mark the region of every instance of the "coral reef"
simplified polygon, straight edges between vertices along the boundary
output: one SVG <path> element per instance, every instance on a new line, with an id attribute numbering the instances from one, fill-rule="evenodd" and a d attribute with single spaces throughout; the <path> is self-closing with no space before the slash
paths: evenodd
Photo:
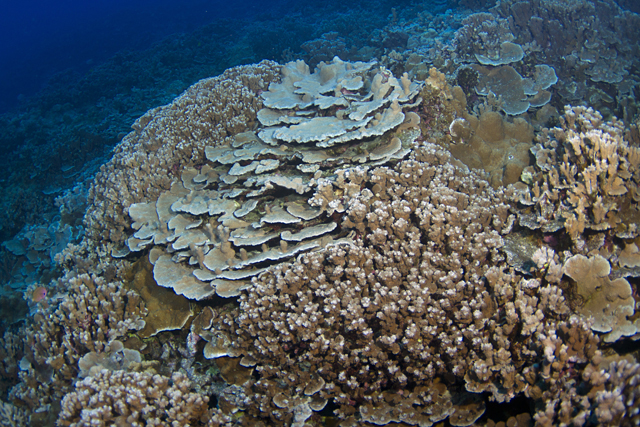
<path id="1" fill-rule="evenodd" d="M 482 114 L 478 117 L 468 114 L 453 123 L 450 134 L 460 139 L 460 143 L 450 146 L 451 153 L 466 165 L 472 168 L 481 169 L 488 173 L 490 182 L 494 187 L 511 184 L 518 182 L 524 168 L 530 165 L 529 152 L 533 138 L 533 127 L 522 118 L 518 118 L 508 121 L 499 113 L 489 111 Z"/>
<path id="2" fill-rule="evenodd" d="M 485 171 L 492 186 L 497 187 L 518 182 L 523 169 L 530 165 L 530 156 L 528 152 L 532 144 L 533 136 L 533 126 L 521 117 L 509 118 L 490 110 L 484 111 L 477 115 L 468 111 L 466 98 L 463 89 L 459 86 L 450 86 L 445 75 L 431 68 L 424 88 L 421 93 L 424 102 L 417 110 L 420 120 L 420 128 L 425 139 L 432 139 L 445 146 L 459 160 L 469 167 Z"/>
<path id="3" fill-rule="evenodd" d="M 5 427 L 24 427 L 28 426 L 28 416 L 26 411 L 21 410 L 15 406 L 11 404 L 4 402 L 0 401 L 0 426 Z"/>
<path id="4" fill-rule="evenodd" d="M 180 181 L 173 181 L 170 190 L 160 194 L 156 201 L 130 204 L 128 210 L 135 233 L 126 240 L 129 251 L 140 251 L 152 246 L 150 254 L 154 278 L 157 283 L 191 299 L 201 300 L 216 295 L 227 297 L 236 296 L 249 285 L 250 278 L 259 275 L 271 264 L 281 262 L 303 252 L 324 246 L 333 240 L 345 237 L 332 215 L 343 213 L 345 208 L 341 198 L 356 190 L 358 181 L 338 189 L 346 174 L 338 168 L 346 164 L 360 164 L 361 175 L 368 167 L 405 157 L 416 134 L 419 117 L 408 109 L 414 107 L 421 85 L 410 81 L 406 75 L 398 80 L 385 69 L 373 70 L 374 63 L 346 63 L 336 57 L 329 63 L 321 62 L 314 72 L 302 61 L 287 63 L 282 69 L 282 82 L 272 84 L 262 95 L 265 107 L 256 112 L 260 126 L 253 132 L 236 133 L 229 146 L 218 147 L 211 145 L 204 148 L 207 164 L 181 170 Z M 309 201 L 310 194 L 315 191 L 316 197 Z"/>
<path id="5" fill-rule="evenodd" d="M 456 28 L 456 32 L 448 32 L 426 13 L 402 21 L 390 28 L 408 33 L 407 50 L 385 54 L 385 64 L 388 68 L 423 78 L 430 67 L 434 66 L 452 81 L 471 65 L 483 65 L 506 85 L 510 82 L 535 80 L 536 66 L 553 68 L 559 80 L 551 90 L 540 89 L 531 99 L 529 112 L 539 114 L 539 107 L 546 104 L 550 107 L 540 117 L 542 124 L 548 119 L 550 110 L 561 108 L 566 104 L 586 104 L 598 109 L 607 117 L 614 114 L 628 122 L 632 122 L 638 111 L 635 95 L 639 79 L 638 69 L 638 15 L 620 8 L 614 0 L 607 0 L 595 2 L 581 0 L 568 3 L 546 0 L 527 2 L 516 0 L 501 0 L 493 7 L 470 14 L 447 14 L 448 28 Z M 506 102 L 498 100 L 500 94 L 479 86 L 480 99 L 465 88 L 472 108 L 486 104 L 495 110 L 503 109 L 511 113 L 527 112 L 528 106 L 515 98 Z"/>
<path id="6" fill-rule="evenodd" d="M 578 1 L 570 3 L 560 3 L 550 0 L 541 0 L 527 3 L 514 0 L 501 0 L 491 12 L 507 23 L 509 31 L 515 36 L 514 41 L 522 45 L 530 46 L 535 63 L 545 63 L 561 71 L 559 78 L 565 81 L 565 86 L 559 92 L 563 103 L 574 103 L 582 99 L 589 99 L 591 105 L 616 104 L 620 105 L 629 94 L 633 79 L 629 79 L 627 70 L 637 63 L 638 47 L 634 41 L 639 39 L 638 26 L 640 19 L 638 15 L 621 9 L 615 1 L 611 0 L 594 2 Z M 611 84 L 602 94 L 599 83 Z M 556 40 L 565 40 L 558 44 Z"/>
<path id="7" fill-rule="evenodd" d="M 536 159 L 536 165 L 523 171 L 519 202 L 532 207 L 530 211 L 521 211 L 522 223 L 530 227 L 553 232 L 564 227 L 573 239 L 580 239 L 584 229 L 609 230 L 619 238 L 635 238 L 638 234 L 638 168 L 640 164 L 640 147 L 630 146 L 625 137 L 623 124 L 616 120 L 605 122 L 599 113 L 589 108 L 567 106 L 560 127 L 544 130 L 537 135 L 537 143 L 531 150 Z"/>
<path id="8" fill-rule="evenodd" d="M 254 123 L 261 103 L 257 93 L 267 89 L 268 83 L 276 77 L 279 69 L 272 61 L 230 70 L 217 77 L 204 80 L 193 86 L 169 106 L 156 108 L 139 118 L 133 125 L 134 131 L 126 136 L 116 150 L 112 159 L 102 167 L 90 189 L 87 213 L 85 217 L 87 245 L 102 253 L 108 254 L 123 247 L 127 236 L 126 230 L 129 226 L 128 207 L 133 204 L 155 199 L 164 191 L 169 189 L 174 175 L 184 167 L 193 166 L 204 161 L 204 147 L 209 144 L 222 145 L 230 134 L 241 132 Z M 169 122 L 175 122 L 174 126 L 165 126 Z"/>
<path id="9" fill-rule="evenodd" d="M 250 21 L 230 19 L 223 14 L 217 15 L 209 24 L 194 28 L 186 34 L 174 27 L 154 42 L 146 37 L 141 38 L 139 48 L 149 42 L 149 47 L 142 50 L 126 48 L 103 62 L 92 56 L 89 64 L 81 60 L 80 69 L 66 69 L 53 75 L 47 72 L 42 74 L 41 91 L 32 97 L 18 96 L 20 89 L 17 84 L 12 95 L 2 98 L 2 108 L 20 98 L 24 101 L 16 108 L 0 115 L 0 145 L 6 148 L 6 156 L 0 159 L 0 177 L 6 184 L 0 187 L 2 206 L 0 210 L 0 241 L 10 239 L 26 225 L 42 225 L 44 217 L 57 214 L 54 198 L 78 183 L 88 181 L 111 156 L 111 151 L 130 130 L 131 124 L 145 111 L 170 102 L 191 85 L 204 78 L 221 74 L 225 69 L 241 64 L 257 63 L 264 59 L 288 60 L 305 54 L 302 44 L 321 37 L 326 33 L 338 33 L 350 51 L 368 47 L 366 56 L 352 57 L 348 59 L 369 60 L 381 49 L 369 47 L 372 31 L 385 25 L 391 5 L 384 3 L 373 4 L 358 0 L 350 3 L 319 4 L 312 8 L 292 3 L 280 6 L 273 5 L 279 12 L 253 15 Z M 334 51 L 327 56 L 329 60 L 342 52 Z"/>
<path id="10" fill-rule="evenodd" d="M 13 403 L 20 407 L 25 407 L 39 416 L 31 415 L 31 422 L 42 422 L 45 417 L 57 414 L 58 410 L 56 406 L 68 391 L 71 384 L 77 376 L 77 366 L 81 357 L 90 352 L 110 351 L 110 345 L 115 345 L 114 340 L 143 327 L 144 323 L 141 317 L 145 312 L 138 295 L 124 289 L 121 282 L 107 283 L 104 278 L 82 275 L 75 277 L 69 272 L 69 276 L 60 280 L 54 289 L 62 291 L 56 299 L 57 303 L 46 308 L 42 307 L 33 317 L 32 323 L 22 331 L 24 341 L 19 348 L 12 351 L 23 355 L 19 362 L 18 384 L 12 388 L 9 394 Z"/>
<path id="11" fill-rule="evenodd" d="M 618 426 L 634 426 L 640 423 L 638 383 L 640 379 L 640 364 L 623 359 L 619 360 L 613 360 L 597 356 L 584 370 L 581 377 L 573 374 L 559 381 L 549 390 L 544 393 L 548 396 L 554 395 L 554 400 L 548 400 L 544 409 L 535 415 L 536 425 L 545 426 L 551 426 L 561 424 L 570 424 L 578 426 L 589 425 Z M 580 393 L 575 392 L 579 387 Z"/>
<path id="12" fill-rule="evenodd" d="M 591 359 L 597 342 L 585 321 L 572 316 L 559 287 L 524 278 L 509 272 L 501 251 L 503 234 L 509 232 L 514 218 L 509 214 L 508 192 L 491 190 L 489 184 L 462 167 L 453 166 L 446 152 L 429 143 L 414 148 L 408 159 L 392 167 L 377 167 L 366 177 L 364 189 L 348 199 L 343 227 L 354 227 L 360 234 L 354 243 L 333 243 L 322 251 L 301 255 L 291 266 L 276 266 L 259 276 L 247 293 L 240 296 L 240 308 L 214 314 L 212 323 L 226 333 L 228 354 L 243 355 L 250 367 L 254 365 L 259 378 L 244 384 L 245 392 L 254 403 L 240 407 L 256 418 L 269 416 L 273 422 L 301 423 L 331 399 L 340 407 L 334 412 L 346 422 L 402 422 L 412 425 L 430 425 L 447 417 L 458 425 L 470 425 L 482 414 L 484 405 L 476 393 L 487 393 L 493 401 L 508 402 L 521 392 L 536 397 L 530 390 L 538 390 L 555 367 L 554 354 L 568 340 L 575 340 L 567 361 L 584 364 Z"/>
<path id="13" fill-rule="evenodd" d="M 66 395 L 62 402 L 62 410 L 58 419 L 58 426 L 110 425 L 149 426 L 176 425 L 188 425 L 200 420 L 206 413 L 208 398 L 189 391 L 191 383 L 182 373 L 176 373 L 169 377 L 147 373 L 131 373 L 103 370 L 76 383 L 74 391 Z"/>
<path id="14" fill-rule="evenodd" d="M 622 335 L 627 336 L 637 334 L 639 324 L 635 325 L 627 319 L 634 315 L 635 303 L 630 284 L 623 278 L 619 278 L 612 281 L 608 277 L 610 273 L 610 266 L 607 260 L 599 255 L 589 258 L 579 254 L 566 260 L 563 269 L 565 274 L 577 282 L 577 293 L 584 303 L 577 310 L 584 316 L 593 319 L 591 327 L 594 331 L 607 333 L 603 338 L 605 342 L 612 342 L 618 340 Z"/>
<path id="15" fill-rule="evenodd" d="M 407 12 L 393 10 L 388 28 L 371 36 L 371 43 L 386 54 L 380 62 L 346 62 L 328 55 L 337 50 L 357 59 L 370 51 L 352 48 L 348 35 L 320 30 L 306 47 L 317 68 L 296 60 L 282 65 L 269 61 L 234 68 L 192 86 L 166 106 L 154 108 L 139 118 L 94 179 L 57 198 L 60 216 L 47 227 L 30 225 L 1 247 L 19 262 L 7 262 L 5 275 L 24 282 L 28 320 L 6 330 L 0 344 L 0 420 L 20 425 L 163 425 L 435 425 L 548 425 L 636 425 L 638 420 L 640 366 L 629 349 L 640 336 L 640 320 L 636 312 L 640 267 L 638 217 L 639 128 L 585 107 L 565 107 L 562 117 L 553 111 L 560 101 L 600 90 L 621 106 L 633 89 L 637 47 L 620 45 L 635 34 L 632 16 L 607 0 L 589 5 L 538 0 L 533 2 L 500 1 L 490 12 L 463 16 L 450 13 L 424 28 L 427 11 L 407 25 Z M 569 34 L 569 45 L 538 44 Z M 462 24 L 457 32 L 434 34 L 454 21 Z M 568 73 L 577 71 L 576 91 L 570 92 Z M 600 12 L 589 21 L 574 14 Z M 539 21 L 544 8 L 554 13 L 544 22 Z M 540 127 L 557 116 L 556 127 Z"/>

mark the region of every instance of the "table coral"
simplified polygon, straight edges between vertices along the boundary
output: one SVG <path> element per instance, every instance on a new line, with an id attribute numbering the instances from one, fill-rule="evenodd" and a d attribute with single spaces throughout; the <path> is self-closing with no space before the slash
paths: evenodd
<path id="1" fill-rule="evenodd" d="M 131 204 L 143 202 L 157 198 L 161 192 L 169 189 L 175 169 L 194 165 L 204 161 L 204 145 L 218 145 L 223 143 L 229 134 L 239 133 L 255 122 L 257 111 L 262 107 L 257 93 L 267 89 L 268 85 L 278 74 L 280 66 L 272 62 L 266 61 L 259 64 L 232 69 L 215 78 L 205 79 L 194 85 L 171 104 L 150 110 L 133 124 L 134 131 L 128 134 L 116 149 L 113 158 L 103 166 L 92 184 L 87 202 L 88 208 L 85 218 L 87 239 L 84 244 L 93 249 L 89 251 L 89 256 L 95 257 L 97 252 L 108 253 L 121 249 L 127 236 L 125 231 L 129 224 L 127 209 Z"/>
<path id="2" fill-rule="evenodd" d="M 199 168 L 186 168 L 179 171 L 180 177 L 154 201 L 131 204 L 128 208 L 134 233 L 125 241 L 129 250 L 138 252 L 153 246 L 151 257 L 154 279 L 158 284 L 190 299 L 202 300 L 213 296 L 234 297 L 249 286 L 249 280 L 263 272 L 269 265 L 282 262 L 303 252 L 320 248 L 334 240 L 348 237 L 338 227 L 332 215 L 344 213 L 342 198 L 357 189 L 357 182 L 347 188 L 340 188 L 344 173 L 339 166 L 355 163 L 365 168 L 401 159 L 408 153 L 413 139 L 417 137 L 418 116 L 409 110 L 419 102 L 420 84 L 413 82 L 405 75 L 398 79 L 382 68 L 374 69 L 374 63 L 346 63 L 335 57 L 331 63 L 321 63 L 314 73 L 303 61 L 287 63 L 282 69 L 282 81 L 271 83 L 268 91 L 262 93 L 265 107 L 256 113 L 260 125 L 255 132 L 238 133 L 228 145 L 209 145 L 204 148 L 207 163 Z"/>

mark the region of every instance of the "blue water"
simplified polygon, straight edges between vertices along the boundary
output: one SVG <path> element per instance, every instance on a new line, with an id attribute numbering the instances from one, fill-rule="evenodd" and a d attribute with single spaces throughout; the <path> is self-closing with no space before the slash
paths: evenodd
<path id="1" fill-rule="evenodd" d="M 32 95 L 42 88 L 46 81 L 57 72 L 70 69 L 83 73 L 123 50 L 142 50 L 173 34 L 192 31 L 205 24 L 222 18 L 231 19 L 250 19 L 257 14 L 276 12 L 285 1 L 235 3 L 223 1 L 190 0 L 177 2 L 169 0 L 141 0 L 135 1 L 117 0 L 79 1 L 75 0 L 55 1 L 28 0 L 23 2 L 5 3 L 0 12 L 0 67 L 0 113 L 15 106 L 20 98 Z"/>
<path id="2" fill-rule="evenodd" d="M 204 25 L 227 20 L 237 21 L 236 26 L 250 25 L 254 22 L 266 23 L 272 18 L 288 16 L 293 20 L 303 14 L 310 16 L 326 12 L 328 17 L 333 13 L 363 7 L 388 13 L 391 7 L 398 8 L 413 2 L 407 1 L 385 1 L 373 3 L 358 1 L 351 2 L 311 1 L 299 2 L 288 0 L 250 1 L 239 2 L 195 0 L 178 1 L 166 0 L 140 0 L 136 1 L 116 0 L 81 1 L 75 0 L 55 1 L 29 0 L 22 2 L 4 3 L 0 11 L 0 114 L 18 105 L 19 101 L 36 93 L 43 88 L 47 81 L 58 72 L 71 70 L 81 75 L 121 51 L 140 51 L 172 35 L 192 32 Z M 442 8 L 446 0 L 431 1 L 436 8 Z M 315 29 L 309 28 L 310 35 Z"/>

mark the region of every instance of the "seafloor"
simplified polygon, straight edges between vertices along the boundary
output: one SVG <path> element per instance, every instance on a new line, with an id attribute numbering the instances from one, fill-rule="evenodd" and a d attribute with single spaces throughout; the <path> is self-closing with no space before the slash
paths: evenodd
<path id="1" fill-rule="evenodd" d="M 350 9 L 245 23 L 222 20 L 191 33 L 172 37 L 146 51 L 121 53 L 83 76 L 59 73 L 42 92 L 0 117 L 0 144 L 14 149 L 0 160 L 2 175 L 0 222 L 1 298 L 0 425 L 5 426 L 319 426 L 432 425 L 471 426 L 640 426 L 640 249 L 640 115 L 640 19 L 634 1 L 497 1 L 468 0 L 445 12 L 446 1 L 402 7 Z"/>

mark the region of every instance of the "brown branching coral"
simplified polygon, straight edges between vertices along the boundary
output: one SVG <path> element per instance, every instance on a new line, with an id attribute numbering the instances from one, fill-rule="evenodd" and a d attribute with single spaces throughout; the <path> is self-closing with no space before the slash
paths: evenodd
<path id="1" fill-rule="evenodd" d="M 136 426 L 193 425 L 206 413 L 208 398 L 190 392 L 191 383 L 183 374 L 177 373 L 170 378 L 148 373 L 127 373 L 123 371 L 110 371 L 104 370 L 75 384 L 75 390 L 67 395 L 62 402 L 62 410 L 57 425 L 61 426 L 78 427 L 88 425 L 119 425 Z"/>
<path id="2" fill-rule="evenodd" d="M 132 330 L 138 330 L 144 327 L 144 322 L 142 318 L 146 311 L 140 300 L 139 296 L 134 292 L 125 290 L 121 282 L 108 283 L 101 277 L 90 276 L 85 274 L 69 280 L 69 294 L 54 313 L 53 318 L 57 324 L 64 325 L 65 339 L 65 345 L 70 348 L 80 347 L 93 351 L 101 351 L 104 347 L 108 343 Z"/>
<path id="3" fill-rule="evenodd" d="M 130 331 L 140 329 L 145 325 L 140 316 L 145 312 L 137 294 L 125 290 L 121 282 L 108 283 L 101 277 L 82 275 L 75 277 L 69 272 L 69 276 L 60 280 L 59 287 L 67 289 L 68 294 L 63 297 L 59 304 L 36 314 L 31 325 L 25 331 L 26 339 L 23 358 L 20 362 L 19 383 L 10 391 L 11 400 L 36 412 L 55 412 L 55 404 L 68 392 L 72 382 L 77 376 L 77 364 L 82 355 L 91 351 L 102 351 L 109 346 L 110 342 Z"/>
<path id="4" fill-rule="evenodd" d="M 606 359 L 598 354 L 584 369 L 580 377 L 574 372 L 570 375 L 561 377 L 545 393 L 547 397 L 546 402 L 535 415 L 536 425 L 543 426 L 553 426 L 558 424 L 581 426 L 590 425 L 613 426 L 637 426 L 640 421 L 640 387 L 640 364 L 624 359 Z"/>
<path id="5" fill-rule="evenodd" d="M 522 187 L 520 202 L 531 207 L 534 220 L 543 231 L 555 231 L 563 226 L 573 239 L 580 239 L 584 229 L 609 230 L 621 238 L 632 238 L 638 235 L 637 224 L 640 219 L 638 208 L 638 169 L 640 165 L 640 148 L 631 145 L 624 139 L 624 125 L 619 121 L 605 122 L 599 113 L 587 108 L 566 106 L 562 127 L 546 130 L 537 137 L 538 143 L 531 150 L 536 158 L 536 167 L 524 171 L 522 178 L 527 184 L 527 188 Z"/>
<path id="6" fill-rule="evenodd" d="M 24 427 L 28 426 L 28 414 L 23 410 L 11 404 L 1 401 L 0 402 L 0 426 L 5 427 Z"/>
<path id="7" fill-rule="evenodd" d="M 301 255 L 291 266 L 278 266 L 259 276 L 247 293 L 240 296 L 240 308 L 215 317 L 214 324 L 229 335 L 233 352 L 252 360 L 259 379 L 244 384 L 247 395 L 257 403 L 244 407 L 254 418 L 268 415 L 274 423 L 300 421 L 295 415 L 304 408 L 319 408 L 330 397 L 339 405 L 337 416 L 348 421 L 393 422 L 427 425 L 446 418 L 474 420 L 482 410 L 462 409 L 460 402 L 473 403 L 475 393 L 487 393 L 493 401 L 505 402 L 529 389 L 554 352 L 540 343 L 556 338 L 556 330 L 565 326 L 568 309 L 558 287 L 522 278 L 508 271 L 501 252 L 502 234 L 510 231 L 511 221 L 506 192 L 492 190 L 488 183 L 462 168 L 451 165 L 449 155 L 429 143 L 415 149 L 410 158 L 392 167 L 379 167 L 369 172 L 361 183 L 363 189 L 348 198 L 343 227 L 353 227 L 360 233 L 354 244 L 332 244 L 323 251 Z M 567 337 L 587 328 L 578 318 L 568 328 Z M 571 360 L 586 363 L 584 349 L 577 348 Z M 320 381 L 322 386 L 307 393 L 308 385 Z"/>
<path id="8" fill-rule="evenodd" d="M 0 341 L 0 383 L 2 386 L 0 389 L 0 393 L 6 396 L 7 389 L 14 385 L 18 382 L 19 362 L 24 354 L 24 344 L 22 335 L 20 333 L 24 331 L 21 330 L 16 333 L 9 331 L 5 332 Z"/>

